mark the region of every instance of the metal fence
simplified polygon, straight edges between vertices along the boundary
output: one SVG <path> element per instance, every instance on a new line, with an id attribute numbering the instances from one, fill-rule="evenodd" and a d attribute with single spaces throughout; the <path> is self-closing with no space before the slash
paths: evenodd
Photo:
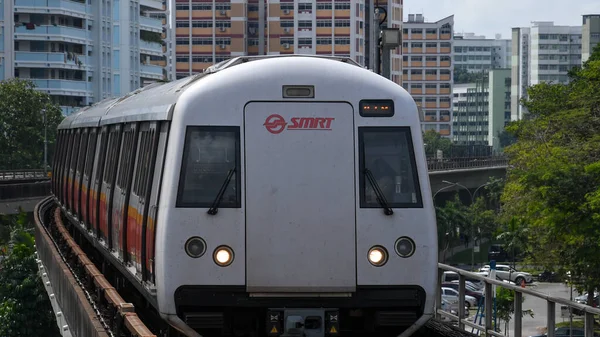
<path id="1" fill-rule="evenodd" d="M 38 179 L 42 179 L 49 178 L 50 173 L 42 169 L 36 170 L 10 170 L 0 171 L 0 180 L 19 180 Z"/>
<path id="2" fill-rule="evenodd" d="M 524 288 L 500 281 L 491 279 L 481 275 L 470 272 L 454 267 L 440 263 L 438 266 L 438 284 L 436 296 L 436 318 L 439 319 L 443 316 L 447 317 L 454 321 L 458 322 L 459 328 L 464 329 L 466 325 L 479 331 L 487 337 L 492 336 L 504 337 L 504 335 L 494 330 L 493 321 L 493 315 L 486 314 L 493 312 L 493 296 L 492 286 L 497 286 L 515 291 L 514 302 L 513 327 L 514 325 L 514 337 L 522 337 L 522 314 L 523 316 L 522 303 L 524 294 L 546 300 L 547 304 L 547 337 L 555 337 L 555 327 L 556 305 L 557 303 L 565 306 L 572 311 L 575 310 L 583 313 L 585 321 L 585 337 L 594 337 L 594 315 L 600 315 L 600 309 L 570 301 L 566 299 L 554 297 L 526 288 Z M 485 282 L 484 294 L 484 314 L 485 321 L 483 325 L 468 321 L 465 317 L 465 282 L 466 278 L 478 280 Z M 441 305 L 442 294 L 441 293 L 443 272 L 450 271 L 457 273 L 459 276 L 458 316 L 452 314 L 446 311 L 442 310 Z"/>
<path id="3" fill-rule="evenodd" d="M 461 169 L 483 168 L 488 167 L 508 167 L 508 158 L 501 156 L 490 156 L 488 157 L 464 157 L 460 158 L 438 159 L 431 158 L 427 159 L 428 168 L 429 172 L 436 171 L 441 171 Z"/>

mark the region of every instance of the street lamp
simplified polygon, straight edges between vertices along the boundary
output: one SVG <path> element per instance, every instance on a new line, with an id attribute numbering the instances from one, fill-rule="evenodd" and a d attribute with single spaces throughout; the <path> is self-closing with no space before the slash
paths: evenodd
<path id="1" fill-rule="evenodd" d="M 471 200 L 471 204 L 474 204 L 475 197 L 479 189 L 483 187 L 491 184 L 491 182 L 486 183 L 482 185 L 481 185 L 475 189 L 474 193 L 471 193 L 469 189 L 463 185 L 461 184 L 443 180 L 442 182 L 451 185 L 448 187 L 454 186 L 458 186 L 463 188 L 469 193 Z M 474 268 L 474 248 L 473 246 L 472 253 L 472 254 L 471 272 Z M 474 233 L 474 228 L 472 225 L 471 232 L 471 237 L 473 241 L 473 243 L 475 242 Z"/>

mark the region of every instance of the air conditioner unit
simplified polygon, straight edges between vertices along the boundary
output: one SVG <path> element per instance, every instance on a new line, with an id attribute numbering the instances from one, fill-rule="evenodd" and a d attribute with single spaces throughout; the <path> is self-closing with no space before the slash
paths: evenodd
<path id="1" fill-rule="evenodd" d="M 221 10 L 220 13 L 222 15 L 226 15 L 226 11 L 225 10 Z"/>
<path id="2" fill-rule="evenodd" d="M 226 28 L 224 27 L 220 27 L 220 29 L 218 29 L 222 32 L 225 32 L 226 30 Z"/>
<path id="3" fill-rule="evenodd" d="M 285 15 L 290 14 L 290 10 L 286 9 L 284 11 L 283 9 L 283 14 L 287 14 Z"/>
<path id="4" fill-rule="evenodd" d="M 284 28 L 284 32 L 287 33 L 291 32 L 290 31 L 290 29 L 291 28 L 288 27 Z"/>
<path id="5" fill-rule="evenodd" d="M 290 44 L 286 43 L 284 44 L 283 45 L 284 49 L 289 49 L 290 48 Z"/>
<path id="6" fill-rule="evenodd" d="M 220 46 L 221 49 L 226 49 L 226 45 L 223 44 L 221 45 Z"/>

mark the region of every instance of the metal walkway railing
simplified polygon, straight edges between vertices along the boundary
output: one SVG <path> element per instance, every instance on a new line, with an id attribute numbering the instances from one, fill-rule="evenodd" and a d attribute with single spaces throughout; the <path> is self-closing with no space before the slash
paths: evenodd
<path id="1" fill-rule="evenodd" d="M 574 302 L 561 298 L 553 297 L 530 289 L 524 288 L 500 281 L 491 279 L 479 274 L 470 272 L 454 267 L 440 263 L 438 266 L 438 284 L 436 298 L 436 318 L 439 319 L 443 316 L 447 317 L 454 321 L 458 322 L 459 328 L 464 329 L 465 325 L 474 328 L 487 337 L 491 336 L 504 337 L 504 335 L 494 330 L 493 321 L 493 315 L 486 314 L 493 312 L 493 296 L 492 286 L 497 286 L 515 291 L 514 302 L 514 316 L 513 320 L 514 330 L 514 337 L 522 337 L 522 306 L 524 294 L 546 300 L 547 304 L 547 337 L 555 337 L 555 329 L 556 305 L 557 303 L 565 306 L 572 311 L 574 309 L 582 312 L 585 317 L 585 337 L 594 337 L 594 315 L 600 315 L 600 309 Z M 465 281 L 467 278 L 485 282 L 484 293 L 484 303 L 485 321 L 483 325 L 468 321 L 465 317 Z M 441 309 L 441 298 L 442 279 L 444 271 L 451 271 L 459 274 L 459 285 L 458 316 Z"/>

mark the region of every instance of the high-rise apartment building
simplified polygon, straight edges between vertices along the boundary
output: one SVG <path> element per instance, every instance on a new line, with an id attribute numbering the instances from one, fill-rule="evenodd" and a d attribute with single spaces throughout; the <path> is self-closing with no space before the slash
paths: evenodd
<path id="1" fill-rule="evenodd" d="M 412 96 L 415 101 L 421 108 L 424 114 L 423 130 L 434 130 L 444 137 L 452 137 L 452 102 L 453 68 L 452 58 L 453 54 L 453 37 L 454 17 L 450 16 L 435 22 L 426 22 L 421 14 L 409 14 L 408 21 L 403 24 L 403 44 L 402 48 L 403 66 L 403 86 Z"/>
<path id="2" fill-rule="evenodd" d="M 582 36 L 582 62 L 587 61 L 596 45 L 600 44 L 600 14 L 596 15 L 583 15 Z"/>
<path id="3" fill-rule="evenodd" d="M 368 64 L 366 25 L 370 26 L 368 19 L 367 6 L 364 0 L 330 0 L 326 1 L 304 0 L 282 0 L 276 1 L 254 0 L 239 0 L 208 2 L 200 2 L 188 0 L 177 0 L 173 17 L 175 28 L 176 77 L 180 78 L 199 72 L 213 64 L 235 56 L 248 55 L 305 54 L 347 56 L 362 64 Z M 389 3 L 382 1 L 377 5 L 387 10 L 387 27 L 400 27 L 402 21 L 402 0 L 394 0 Z M 399 84 L 401 72 L 400 55 L 390 56 L 398 60 L 392 64 L 392 72 Z"/>
<path id="4" fill-rule="evenodd" d="M 117 96 L 141 87 L 146 83 L 167 78 L 163 66 L 157 65 L 164 56 L 163 38 L 166 29 L 158 13 L 166 10 L 165 3 L 156 0 L 120 1 L 101 0 L 97 1 L 31 0 L 2 1 L 0 20 L 2 24 L 0 52 L 0 73 L 3 79 L 15 77 L 31 79 L 39 89 L 50 94 L 53 101 L 63 107 L 63 112 L 68 115 L 76 108 L 100 101 L 104 98 Z"/>
<path id="5" fill-rule="evenodd" d="M 526 97 L 526 91 L 528 87 L 543 82 L 568 83 L 568 72 L 571 68 L 581 66 L 582 54 L 582 26 L 555 26 L 553 22 L 533 22 L 532 27 L 512 28 L 511 93 L 511 120 L 521 119 L 525 109 L 520 103 L 521 98 Z"/>
<path id="6" fill-rule="evenodd" d="M 498 33 L 494 39 L 486 39 L 485 36 L 479 36 L 472 33 L 465 33 L 463 34 L 455 34 L 453 43 L 454 53 L 454 69 L 461 68 L 469 72 L 479 72 L 482 70 L 487 70 L 501 68 L 510 68 L 511 60 L 511 39 L 502 39 Z"/>
<path id="7" fill-rule="evenodd" d="M 500 134 L 511 120 L 510 107 L 511 91 L 510 69 L 498 69 L 486 70 L 482 69 L 473 83 L 455 84 L 453 88 L 453 142 L 458 145 L 477 146 L 491 146 L 495 152 L 500 151 Z"/>
<path id="8" fill-rule="evenodd" d="M 505 127 L 511 120 L 511 68 L 504 69 L 494 69 L 490 71 L 488 75 L 489 79 L 488 92 L 489 111 L 488 124 L 488 145 L 492 146 L 492 149 L 496 152 L 501 151 L 499 134 L 503 132 Z"/>
<path id="9" fill-rule="evenodd" d="M 488 119 L 489 117 L 487 73 L 482 70 L 480 79 L 474 83 L 454 84 L 453 89 L 453 114 L 452 118 L 453 124 L 453 132 L 452 139 L 455 145 L 460 145 L 477 146 L 488 145 Z"/>

